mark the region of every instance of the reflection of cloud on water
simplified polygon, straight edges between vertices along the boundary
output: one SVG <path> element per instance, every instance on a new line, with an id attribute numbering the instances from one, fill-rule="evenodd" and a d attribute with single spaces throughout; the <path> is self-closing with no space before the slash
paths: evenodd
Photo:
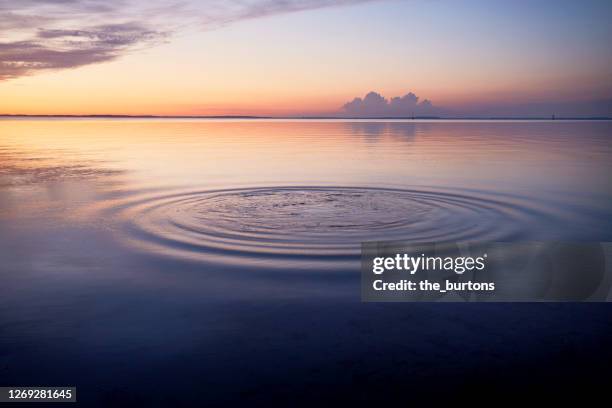
<path id="1" fill-rule="evenodd" d="M 71 218 L 79 207 L 98 200 L 103 191 L 123 181 L 118 177 L 125 173 L 123 170 L 108 168 L 106 162 L 99 160 L 88 160 L 65 151 L 24 151 L 16 149 L 0 148 L 0 218 L 24 223 L 27 218 L 54 224 L 71 223 Z"/>
<path id="2" fill-rule="evenodd" d="M 407 122 L 375 122 L 346 122 L 347 127 L 349 128 L 352 134 L 359 135 L 369 139 L 376 139 L 383 136 L 397 137 L 401 137 L 411 142 L 416 133 L 416 129 L 417 125 L 415 123 Z"/>
<path id="3" fill-rule="evenodd" d="M 7 186 L 22 186 L 74 180 L 90 179 L 115 176 L 123 174 L 123 171 L 115 169 L 104 168 L 103 163 L 99 162 L 73 160 L 64 162 L 60 159 L 54 159 L 47 156 L 29 156 L 21 152 L 4 150 L 0 152 L 0 187 Z"/>

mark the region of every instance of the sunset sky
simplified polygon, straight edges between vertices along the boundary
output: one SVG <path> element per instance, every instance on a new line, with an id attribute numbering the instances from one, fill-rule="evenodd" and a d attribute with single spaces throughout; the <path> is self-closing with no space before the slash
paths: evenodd
<path id="1" fill-rule="evenodd" d="M 377 1 L 285 0 L 201 1 L 123 0 L 102 2 L 89 0 L 0 0 L 0 113 L 17 114 L 297 115 L 372 114 L 525 115 L 612 116 L 612 1 L 597 1 L 385 0 Z M 342 106 L 372 91 L 378 92 L 353 104 Z M 391 101 L 391 97 L 403 97 L 411 92 L 416 95 Z"/>

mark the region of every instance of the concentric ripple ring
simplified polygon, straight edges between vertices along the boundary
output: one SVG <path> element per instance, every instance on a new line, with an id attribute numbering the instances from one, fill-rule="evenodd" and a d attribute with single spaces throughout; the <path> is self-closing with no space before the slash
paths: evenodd
<path id="1" fill-rule="evenodd" d="M 520 237 L 522 225 L 543 216 L 537 209 L 515 197 L 492 197 L 483 192 L 462 193 L 439 191 L 362 187 L 288 186 L 181 192 L 131 200 L 104 210 L 120 220 L 129 244 L 159 254 L 227 264 L 256 264 L 271 267 L 304 267 L 339 266 L 343 263 L 354 264 L 359 255 L 361 241 L 398 240 L 413 242 L 436 242 L 509 240 Z"/>

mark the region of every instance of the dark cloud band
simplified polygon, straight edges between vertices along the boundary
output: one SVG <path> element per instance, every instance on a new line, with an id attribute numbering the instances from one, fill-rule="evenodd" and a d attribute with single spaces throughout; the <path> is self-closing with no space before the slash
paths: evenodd
<path id="1" fill-rule="evenodd" d="M 186 25 L 194 25 L 204 29 L 210 29 L 242 20 L 304 10 L 366 2 L 372 0 L 214 0 L 204 1 L 186 0 L 182 1 L 166 0 L 111 0 L 104 2 L 89 0 L 0 0 L 0 39 L 17 38 L 0 43 L 0 81 L 33 74 L 46 70 L 73 68 L 112 60 L 141 47 L 150 46 L 164 40 L 174 31 Z"/>
<path id="2" fill-rule="evenodd" d="M 0 80 L 8 79 L 26 75 L 42 70 L 71 68 L 113 60 L 135 46 L 154 43 L 163 39 L 167 33 L 151 30 L 136 23 L 93 27 L 87 30 L 39 30 L 38 35 L 33 40 L 0 43 Z"/>

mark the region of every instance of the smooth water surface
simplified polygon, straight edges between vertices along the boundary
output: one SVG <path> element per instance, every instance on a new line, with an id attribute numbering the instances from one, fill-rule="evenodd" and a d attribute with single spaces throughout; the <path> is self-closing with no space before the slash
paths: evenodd
<path id="1" fill-rule="evenodd" d="M 442 339 L 455 336 L 469 351 L 486 350 L 484 357 L 507 369 L 513 349 L 505 340 L 520 344 L 518 354 L 547 353 L 542 339 L 557 335 L 596 346 L 611 324 L 607 305 L 541 306 L 534 310 L 525 305 L 473 305 L 452 309 L 444 305 L 366 305 L 359 302 L 359 245 L 361 241 L 401 239 L 416 242 L 538 240 L 612 240 L 612 122 L 603 121 L 385 121 L 1 119 L 0 124 L 0 320 L 0 377 L 11 383 L 80 384 L 92 401 L 149 400 L 139 391 L 125 391 L 124 384 L 143 389 L 162 381 L 174 381 L 169 390 L 181 390 L 185 400 L 195 399 L 196 383 L 215 387 L 210 399 L 260 398 L 262 388 L 278 383 L 301 390 L 304 378 L 317 383 L 338 379 L 338 369 L 354 376 L 388 375 L 398 359 L 402 373 L 446 359 L 463 366 L 467 361 L 451 352 Z M 529 331 L 508 332 L 494 324 L 499 320 L 529 326 Z M 285 359 L 279 366 L 269 366 L 269 360 L 280 355 Z M 409 347 L 411 354 L 399 353 L 397 347 Z M 469 329 L 478 327 L 483 339 Z"/>
<path id="2" fill-rule="evenodd" d="M 361 240 L 403 239 L 416 242 L 476 240 L 605 240 L 610 238 L 612 148 L 609 142 L 610 122 L 378 122 L 110 120 L 20 120 L 2 122 L 2 210 L 5 223 L 28 214 L 40 217 L 39 223 L 63 221 L 69 225 L 90 224 L 115 231 L 115 237 L 128 246 L 157 255 L 246 266 L 335 268 L 341 265 L 317 263 L 330 254 L 345 260 L 356 254 Z M 71 211 L 56 211 L 58 206 Z"/>

